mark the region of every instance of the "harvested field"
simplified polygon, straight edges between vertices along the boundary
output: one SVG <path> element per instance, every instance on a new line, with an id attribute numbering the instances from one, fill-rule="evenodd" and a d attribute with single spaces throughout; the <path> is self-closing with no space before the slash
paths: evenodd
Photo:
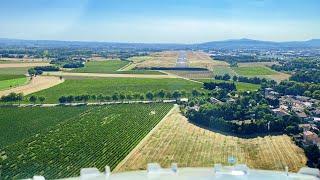
<path id="1" fill-rule="evenodd" d="M 63 82 L 65 80 L 60 80 L 60 78 L 58 77 L 40 76 L 36 76 L 38 77 L 34 77 L 28 84 L 14 88 L 2 91 L 0 91 L 0 96 L 7 95 L 12 92 L 18 93 L 22 93 L 25 95 L 26 95 L 39 91 L 52 87 L 59 84 Z"/>
<path id="2" fill-rule="evenodd" d="M 170 167 L 171 163 L 178 163 L 178 167 L 211 167 L 216 163 L 220 163 L 227 165 L 227 160 L 228 156 L 232 156 L 236 157 L 238 163 L 245 163 L 251 168 L 277 170 L 284 170 L 285 166 L 289 166 L 289 171 L 296 171 L 305 166 L 306 158 L 302 149 L 295 145 L 291 139 L 285 135 L 260 137 L 249 139 L 245 139 L 231 136 L 227 136 L 204 129 L 192 124 L 177 110 L 162 121 L 157 130 L 156 130 L 125 159 L 122 163 L 118 165 L 114 171 L 118 172 L 121 171 L 140 170 L 146 168 L 147 163 L 155 162 L 159 163 L 164 167 Z"/>
<path id="3" fill-rule="evenodd" d="M 148 59 L 143 60 L 139 63 L 137 63 L 135 67 L 139 69 L 139 68 L 143 68 L 160 67 L 174 67 L 176 66 L 176 62 L 178 58 L 179 54 L 179 52 L 175 51 L 166 51 L 164 52 L 154 53 L 150 55 Z"/>
<path id="4" fill-rule="evenodd" d="M 187 58 L 189 67 L 200 67 L 205 68 L 213 71 L 214 67 L 221 66 L 225 67 L 229 66 L 229 64 L 223 61 L 217 61 L 212 59 L 209 55 L 209 54 L 203 52 L 197 51 L 199 52 L 187 52 Z"/>
<path id="5" fill-rule="evenodd" d="M 241 67 L 245 67 L 260 66 L 271 66 L 275 64 L 280 64 L 277 62 L 250 62 L 246 63 L 238 63 L 238 66 Z"/>
<path id="6" fill-rule="evenodd" d="M 40 62 L 42 63 L 38 62 L 40 63 L 26 62 L 28 63 L 0 63 L 0 68 L 13 68 L 24 67 L 28 67 L 43 66 L 49 66 L 50 64 L 46 62 L 44 63 Z"/>

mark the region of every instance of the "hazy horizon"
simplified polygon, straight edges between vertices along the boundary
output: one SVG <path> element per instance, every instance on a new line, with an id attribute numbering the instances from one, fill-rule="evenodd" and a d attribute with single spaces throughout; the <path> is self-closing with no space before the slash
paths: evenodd
<path id="1" fill-rule="evenodd" d="M 320 1 L 314 0 L 305 1 L 293 0 L 241 0 L 237 1 L 227 0 L 216 1 L 206 0 L 199 1 L 193 0 L 164 0 L 160 2 L 156 1 L 140 0 L 133 1 L 127 0 L 120 1 L 112 0 L 105 1 L 91 0 L 67 1 L 57 0 L 53 1 L 45 0 L 33 0 L 27 1 L 14 0 L 3 2 L 0 8 L 0 18 L 2 25 L 0 32 L 0 37 L 5 38 L 33 40 L 89 41 L 110 42 L 163 43 L 181 43 L 186 44 L 244 38 L 267 41 L 302 41 L 320 38 L 320 28 L 318 7 L 320 7 Z"/>

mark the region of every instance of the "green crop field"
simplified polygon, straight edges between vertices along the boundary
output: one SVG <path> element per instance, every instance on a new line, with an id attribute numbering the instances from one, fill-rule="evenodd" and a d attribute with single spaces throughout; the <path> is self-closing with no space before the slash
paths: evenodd
<path id="1" fill-rule="evenodd" d="M 23 78 L 12 79 L 0 81 L 0 90 L 2 90 L 14 87 L 25 84 L 28 80 L 27 77 L 21 77 Z"/>
<path id="2" fill-rule="evenodd" d="M 119 69 L 129 64 L 129 61 L 113 60 L 107 60 L 105 61 L 91 61 L 86 63 L 85 67 L 76 69 L 74 69 L 70 72 L 85 73 L 99 73 L 118 74 L 164 74 L 162 73 L 157 71 L 139 70 L 118 71 Z"/>
<path id="3" fill-rule="evenodd" d="M 114 60 L 107 60 L 105 61 L 91 61 L 86 63 L 85 66 L 86 67 L 74 69 L 73 68 L 72 72 L 91 73 L 113 73 L 117 70 L 126 65 L 130 62 L 126 61 Z"/>
<path id="4" fill-rule="evenodd" d="M 232 68 L 238 75 L 243 76 L 251 76 L 272 75 L 276 74 L 276 72 L 267 67 L 263 66 L 255 66 L 257 67 L 251 66 L 253 67 L 238 67 Z"/>
<path id="5" fill-rule="evenodd" d="M 212 70 L 214 75 L 220 75 L 229 74 L 231 76 L 237 75 L 236 74 L 233 70 L 233 69 L 227 66 L 217 66 L 212 68 L 214 69 Z"/>
<path id="6" fill-rule="evenodd" d="M 26 83 L 28 78 L 23 75 L 7 74 L 0 74 L 0 90 L 8 89 L 9 88 L 18 86 Z"/>
<path id="7" fill-rule="evenodd" d="M 5 107 L 1 107 L 0 116 L 0 148 L 6 145 L 12 144 L 19 141 L 41 132 L 45 132 L 51 127 L 72 117 L 73 117 L 87 109 L 88 108 L 82 107 L 53 107 L 47 108 L 31 107 L 19 108 Z"/>
<path id="8" fill-rule="evenodd" d="M 105 95 L 112 95 L 117 92 L 126 94 L 130 92 L 133 93 L 145 93 L 149 91 L 158 91 L 161 89 L 170 91 L 179 90 L 184 90 L 190 93 L 192 89 L 199 89 L 203 86 L 201 84 L 189 81 L 182 79 L 155 79 L 133 78 L 86 78 L 82 79 L 68 79 L 63 83 L 48 89 L 32 94 L 33 95 L 46 97 L 46 103 L 57 103 L 60 96 L 64 96 L 73 95 L 85 95 L 83 94 L 96 95 L 102 94 Z M 27 98 L 31 96 L 29 95 Z"/>
<path id="9" fill-rule="evenodd" d="M 258 90 L 261 86 L 257 84 L 248 83 L 242 82 L 234 82 L 235 84 L 238 92 L 239 91 L 243 92 L 246 91 L 254 91 Z M 213 82 L 211 81 L 219 82 L 223 82 L 223 80 L 219 80 L 203 79 L 196 79 L 196 81 L 205 82 Z M 227 82 L 232 82 L 234 81 L 224 81 Z"/>
<path id="10" fill-rule="evenodd" d="M 6 74 L 15 75 L 21 75 L 26 74 L 28 69 L 30 68 L 28 67 L 17 67 L 13 68 L 0 68 L 0 75 L 4 74 L 8 75 Z"/>
<path id="11" fill-rule="evenodd" d="M 46 132 L 42 132 L 0 149 L 1 157 L 0 164 L 1 170 L 0 179 L 14 179 L 29 178 L 36 174 L 41 175 L 48 179 L 78 176 L 81 168 L 86 167 L 96 167 L 102 172 L 105 166 L 109 165 L 113 170 L 119 162 L 124 159 L 127 155 L 160 121 L 168 112 L 172 108 L 172 104 L 155 103 L 153 104 L 129 104 L 102 106 L 92 106 L 72 118 L 66 119 L 55 125 L 50 127 Z M 26 112 L 24 117 L 27 125 L 29 119 L 33 118 L 33 115 Z M 66 113 L 70 113 L 66 110 L 61 110 L 60 117 Z M 45 108 L 40 110 L 46 111 Z"/>

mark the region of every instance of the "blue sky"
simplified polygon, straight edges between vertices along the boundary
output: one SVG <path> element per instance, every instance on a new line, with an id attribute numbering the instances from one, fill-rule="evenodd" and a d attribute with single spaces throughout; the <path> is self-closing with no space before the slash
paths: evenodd
<path id="1" fill-rule="evenodd" d="M 314 0 L 160 0 L 37 0 L 1 0 L 0 13 L 0 37 L 5 38 L 69 40 L 90 41 L 135 42 L 155 42 L 190 43 L 229 39 L 247 38 L 276 41 L 303 40 L 315 38 L 320 38 L 320 0 Z"/>

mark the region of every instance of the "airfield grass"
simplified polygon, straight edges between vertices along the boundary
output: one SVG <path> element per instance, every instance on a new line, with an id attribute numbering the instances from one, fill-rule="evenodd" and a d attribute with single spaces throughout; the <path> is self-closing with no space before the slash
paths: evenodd
<path id="1" fill-rule="evenodd" d="M 196 81 L 205 82 L 234 82 L 236 86 L 237 90 L 238 91 L 242 92 L 247 91 L 257 91 L 261 86 L 259 84 L 255 84 L 242 82 L 226 81 L 221 80 L 205 79 L 196 79 Z"/>
<path id="2" fill-rule="evenodd" d="M 218 133 L 202 128 L 191 123 L 178 111 L 176 111 L 165 118 L 145 141 L 144 141 L 127 157 L 125 161 L 118 166 L 114 171 L 129 171 L 146 169 L 148 163 L 158 162 L 163 167 L 170 168 L 171 163 L 177 163 L 179 167 L 212 167 L 217 163 L 225 165 L 230 165 L 228 162 L 228 157 L 232 156 L 236 159 L 236 163 L 241 164 L 245 163 L 251 168 L 269 170 L 278 170 L 283 171 L 287 165 L 290 171 L 297 172 L 300 168 L 305 166 L 307 159 L 304 154 L 303 149 L 299 148 L 287 135 L 270 136 L 251 138 L 241 138 Z"/>
<path id="3" fill-rule="evenodd" d="M 272 75 L 276 74 L 276 72 L 267 67 L 263 66 L 253 66 L 251 67 L 236 67 L 232 68 L 238 75 L 243 76 L 257 76 Z"/>
<path id="4" fill-rule="evenodd" d="M 231 76 L 237 75 L 236 74 L 233 69 L 227 66 L 215 66 L 217 67 L 213 67 L 212 71 L 213 71 L 214 76 L 217 75 L 223 76 L 225 74 L 229 74 Z"/>
<path id="5" fill-rule="evenodd" d="M 53 111 L 51 107 L 45 108 L 41 107 L 19 108 L 8 110 L 4 116 L 6 119 L 15 110 L 19 119 L 11 117 L 12 121 L 6 120 L 0 122 L 8 128 L 16 128 L 21 135 L 16 143 L 8 145 L 0 149 L 0 155 L 1 159 L 0 164 L 1 170 L 0 179 L 19 179 L 32 178 L 35 174 L 42 175 L 47 179 L 52 179 L 79 176 L 80 169 L 86 167 L 95 167 L 103 172 L 106 165 L 110 166 L 111 170 L 126 157 L 129 152 L 154 128 L 169 111 L 173 105 L 168 103 L 153 103 L 149 104 L 123 104 L 103 106 L 67 107 L 55 107 Z M 27 132 L 25 131 L 24 126 L 30 127 L 34 126 L 38 128 L 38 132 L 29 133 L 22 139 L 23 133 Z M 19 128 L 12 126 L 19 124 Z M 11 134 L 16 135 L 12 129 Z M 45 124 L 49 125 L 44 128 Z M 38 117 L 35 120 L 34 116 Z M 50 115 L 54 117 L 49 118 Z"/>
<path id="6" fill-rule="evenodd" d="M 51 88 L 34 93 L 26 97 L 27 100 L 31 95 L 42 96 L 46 97 L 45 103 L 57 103 L 60 96 L 64 96 L 73 95 L 82 95 L 86 94 L 93 95 L 100 95 L 98 94 L 108 95 L 112 96 L 115 93 L 121 93 L 125 94 L 132 93 L 140 93 L 144 94 L 150 91 L 155 92 L 161 89 L 169 91 L 180 90 L 184 90 L 189 93 L 194 89 L 199 89 L 203 86 L 201 84 L 182 79 L 166 79 L 132 78 L 81 78 L 77 79 L 66 79 L 65 82 Z"/>
<path id="7" fill-rule="evenodd" d="M 117 71 L 120 69 L 126 66 L 130 63 L 129 61 L 113 60 L 107 60 L 103 61 L 91 61 L 86 63 L 85 66 L 86 67 L 74 69 L 70 72 L 81 73 L 96 73 L 115 74 L 164 74 L 157 71 L 137 70 L 133 70 Z"/>

